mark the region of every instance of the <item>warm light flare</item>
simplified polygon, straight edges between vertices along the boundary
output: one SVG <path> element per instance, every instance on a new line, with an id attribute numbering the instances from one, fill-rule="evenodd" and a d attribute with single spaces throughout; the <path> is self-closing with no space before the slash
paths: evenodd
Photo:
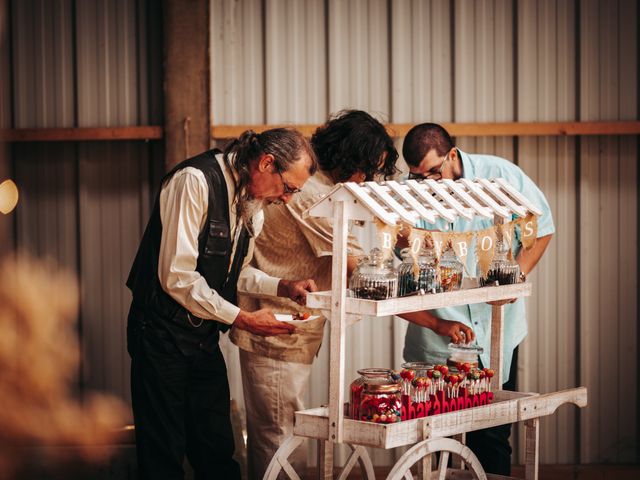
<path id="1" fill-rule="evenodd" d="M 8 179 L 0 184 L 0 211 L 4 214 L 8 214 L 14 209 L 17 204 L 19 198 L 19 194 L 18 189 L 15 183 L 12 180 Z"/>

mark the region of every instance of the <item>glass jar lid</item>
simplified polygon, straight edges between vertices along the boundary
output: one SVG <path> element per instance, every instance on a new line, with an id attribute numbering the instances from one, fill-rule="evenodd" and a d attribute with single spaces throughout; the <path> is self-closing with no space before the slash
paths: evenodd
<path id="1" fill-rule="evenodd" d="M 369 377 L 374 378 L 378 377 L 388 379 L 392 372 L 391 369 L 372 367 L 374 368 L 366 368 L 357 370 L 358 374 L 364 377 Z"/>
<path id="2" fill-rule="evenodd" d="M 377 384 L 379 383 L 366 383 L 364 388 L 365 392 L 370 393 L 389 393 L 393 394 L 401 392 L 401 387 L 399 384 L 395 383 Z"/>
<path id="3" fill-rule="evenodd" d="M 469 343 L 465 344 L 459 344 L 449 343 L 448 348 L 451 353 L 459 353 L 469 355 L 479 355 L 483 353 L 484 349 L 478 345 Z"/>

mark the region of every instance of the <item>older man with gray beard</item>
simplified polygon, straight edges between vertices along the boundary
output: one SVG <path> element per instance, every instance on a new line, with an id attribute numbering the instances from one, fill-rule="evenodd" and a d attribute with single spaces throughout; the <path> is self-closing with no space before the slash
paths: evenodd
<path id="1" fill-rule="evenodd" d="M 218 345 L 219 332 L 232 326 L 262 336 L 293 332 L 291 325 L 277 321 L 270 310 L 244 311 L 235 305 L 237 291 L 283 296 L 304 304 L 307 292 L 317 290 L 313 280 L 290 281 L 270 276 L 248 265 L 253 253 L 254 239 L 260 232 L 264 218 L 261 209 L 263 203 L 288 202 L 317 169 L 315 155 L 308 142 L 298 131 L 290 129 L 272 129 L 259 134 L 249 131 L 229 144 L 223 152 L 209 151 L 180 163 L 165 177 L 127 282 L 133 296 L 128 322 L 128 347 L 132 360 L 131 381 L 138 461 L 141 479 L 183 479 L 183 461 L 186 454 L 198 478 L 240 478 L 239 467 L 233 459 L 234 444 L 229 415 L 229 390 L 225 363 Z"/>

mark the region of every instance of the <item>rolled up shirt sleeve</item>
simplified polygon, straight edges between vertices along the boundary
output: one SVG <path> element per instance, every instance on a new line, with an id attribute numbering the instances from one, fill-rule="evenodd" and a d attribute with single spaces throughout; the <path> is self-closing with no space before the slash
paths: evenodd
<path id="1" fill-rule="evenodd" d="M 196 269 L 198 254 L 198 237 L 206 219 L 208 207 L 208 187 L 203 172 L 197 169 L 188 167 L 176 173 L 163 188 L 160 197 L 160 211 L 162 226 L 162 232 L 158 264 L 158 275 L 161 286 L 165 292 L 191 313 L 199 318 L 218 321 L 228 324 L 232 324 L 239 312 L 239 308 L 226 300 L 207 284 L 205 279 Z"/>

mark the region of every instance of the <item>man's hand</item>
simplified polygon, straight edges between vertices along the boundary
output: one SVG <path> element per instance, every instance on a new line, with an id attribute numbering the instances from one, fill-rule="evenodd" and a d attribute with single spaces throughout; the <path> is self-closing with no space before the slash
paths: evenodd
<path id="1" fill-rule="evenodd" d="M 417 325 L 431 329 L 437 334 L 443 336 L 449 336 L 453 343 L 469 342 L 475 340 L 475 335 L 471 327 L 459 322 L 446 320 L 436 317 L 428 311 L 422 311 L 418 312 L 412 312 L 399 315 L 400 317 Z"/>
<path id="2" fill-rule="evenodd" d="M 433 329 L 436 334 L 443 336 L 450 336 L 452 343 L 467 343 L 475 339 L 475 335 L 471 327 L 459 322 L 440 319 L 439 320 Z"/>
<path id="3" fill-rule="evenodd" d="M 316 283 L 311 279 L 299 280 L 293 281 L 284 279 L 279 281 L 277 295 L 280 297 L 287 297 L 301 305 L 306 305 L 306 296 L 308 292 L 314 292 L 318 290 Z"/>
<path id="4" fill-rule="evenodd" d="M 234 328 L 245 330 L 257 335 L 264 336 L 269 336 L 281 334 L 290 334 L 295 332 L 295 327 L 289 323 L 278 321 L 275 317 L 270 309 L 262 309 L 254 312 L 246 312 L 241 310 L 234 322 Z"/>

